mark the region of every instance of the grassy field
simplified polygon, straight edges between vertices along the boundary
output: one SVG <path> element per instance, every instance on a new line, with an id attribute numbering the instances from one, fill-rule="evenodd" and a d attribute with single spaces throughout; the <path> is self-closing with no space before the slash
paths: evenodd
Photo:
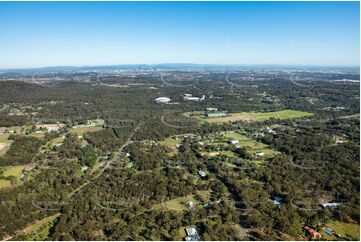
<path id="1" fill-rule="evenodd" d="M 263 152 L 266 158 L 276 156 L 279 152 L 269 148 L 269 146 L 260 142 L 258 142 L 244 135 L 232 131 L 221 134 L 213 135 L 209 135 L 208 139 L 215 139 L 209 145 L 213 146 L 212 151 L 201 151 L 202 156 L 212 157 L 222 155 L 231 158 L 237 157 L 237 155 L 231 151 L 227 150 L 223 150 L 228 146 L 229 146 L 228 139 L 232 138 L 239 141 L 239 146 L 246 148 L 248 152 L 255 157 L 256 152 Z M 255 159 L 256 164 L 258 161 L 262 161 L 259 159 Z M 220 149 L 218 152 L 218 148 Z"/>
<path id="2" fill-rule="evenodd" d="M 17 180 L 19 180 L 22 174 L 23 169 L 27 166 L 25 165 L 20 165 L 18 166 L 11 166 L 0 168 L 1 169 L 4 171 L 3 175 L 6 176 L 13 176 L 17 178 Z M 1 179 L 0 180 L 0 189 L 2 188 L 11 187 L 11 183 L 9 180 Z"/>
<path id="3" fill-rule="evenodd" d="M 197 191 L 196 193 L 201 199 L 202 200 L 205 202 L 209 202 L 211 197 L 211 190 L 200 190 L 202 191 Z"/>
<path id="4" fill-rule="evenodd" d="M 185 227 L 181 227 L 179 230 L 179 233 L 177 238 L 174 238 L 179 241 L 180 241 L 184 239 L 184 237 L 188 236 L 186 234 L 186 232 Z"/>
<path id="5" fill-rule="evenodd" d="M 78 135 L 82 135 L 87 132 L 93 132 L 98 131 L 102 129 L 102 127 L 98 126 L 94 126 L 90 127 L 83 127 L 73 128 L 69 131 L 72 133 L 76 133 Z"/>
<path id="6" fill-rule="evenodd" d="M 62 214 L 58 213 L 52 216 L 50 216 L 38 221 L 35 223 L 31 225 L 30 225 L 23 230 L 24 233 L 28 233 L 33 232 L 37 230 L 44 224 L 48 222 L 50 222 L 54 220 Z"/>
<path id="7" fill-rule="evenodd" d="M 173 151 L 168 154 L 171 155 L 172 155 L 177 153 L 178 151 L 176 147 L 176 145 L 180 143 L 180 141 L 178 140 L 172 139 L 174 138 L 169 137 L 164 140 L 159 142 L 159 144 L 167 147 L 173 149 Z"/>
<path id="8" fill-rule="evenodd" d="M 0 189 L 4 188 L 11 187 L 11 182 L 7 180 L 1 179 L 0 180 Z"/>
<path id="9" fill-rule="evenodd" d="M 335 233 L 342 235 L 340 236 L 343 237 L 347 234 L 352 237 L 358 239 L 356 240 L 360 240 L 360 225 L 358 224 L 345 223 L 338 221 L 332 220 L 325 225 L 335 231 Z"/>
<path id="10" fill-rule="evenodd" d="M 292 110 L 281 110 L 283 111 L 269 112 L 251 112 L 233 113 L 226 117 L 215 118 L 211 118 L 205 119 L 209 122 L 214 123 L 220 123 L 236 121 L 250 121 L 248 122 L 257 121 L 261 121 L 268 120 L 272 118 L 279 119 L 284 119 L 299 118 L 311 116 L 313 115 L 312 113 L 300 111 Z"/>
<path id="11" fill-rule="evenodd" d="M 22 230 L 17 233 L 19 235 L 17 236 L 22 235 L 22 237 L 18 237 L 22 240 L 31 240 L 33 241 L 46 240 L 49 234 L 49 231 L 51 227 L 52 227 L 55 220 L 57 218 L 62 214 L 58 213 L 57 214 L 45 218 L 41 220 L 39 220 L 33 224 L 26 227 Z M 16 241 L 17 240 L 19 239 L 15 237 Z"/>
<path id="12" fill-rule="evenodd" d="M 51 142 L 53 145 L 62 143 L 64 140 L 65 139 L 61 136 L 59 137 L 58 137 L 52 140 Z"/>
<path id="13" fill-rule="evenodd" d="M 27 166 L 25 165 L 18 165 L 20 166 L 15 166 L 3 167 L 5 168 L 4 175 L 7 176 L 11 176 L 20 177 L 22 173 L 22 170 Z"/>
<path id="14" fill-rule="evenodd" d="M 10 147 L 10 142 L 8 143 L 0 143 L 0 156 L 4 155 Z"/>
<path id="15" fill-rule="evenodd" d="M 11 133 L 3 133 L 5 134 L 0 134 L 0 143 L 4 143 L 8 142 L 8 138 L 10 134 Z"/>
<path id="16" fill-rule="evenodd" d="M 153 206 L 153 209 L 158 210 L 162 209 L 166 209 L 178 211 L 182 211 L 187 209 L 185 205 L 187 202 L 191 201 L 195 204 L 196 204 L 196 200 L 194 199 L 193 195 L 189 195 L 189 196 L 179 198 L 167 201 Z"/>
<path id="17" fill-rule="evenodd" d="M 201 152 L 202 156 L 214 157 L 217 156 L 225 156 L 231 158 L 233 158 L 237 156 L 231 151 L 224 151 L 216 152 L 218 151 L 213 151 L 211 152 Z"/>
<path id="18" fill-rule="evenodd" d="M 79 178 L 80 178 L 84 175 L 84 171 L 83 171 L 80 169 L 79 169 L 75 172 L 75 176 Z"/>
<path id="19" fill-rule="evenodd" d="M 28 135 L 29 136 L 30 136 L 38 138 L 43 138 L 45 136 L 45 132 L 37 133 L 36 134 L 35 132 Z"/>
<path id="20" fill-rule="evenodd" d="M 241 147 L 245 147 L 252 155 L 255 155 L 256 152 L 263 152 L 265 157 L 272 157 L 280 153 L 274 150 L 270 149 L 268 145 L 258 142 L 246 136 L 233 132 L 228 132 L 223 135 L 227 138 L 232 138 L 238 140 Z"/>
<path id="21" fill-rule="evenodd" d="M 204 156 L 213 157 L 217 156 L 221 154 L 221 152 L 214 151 L 212 152 L 201 152 L 201 155 Z"/>

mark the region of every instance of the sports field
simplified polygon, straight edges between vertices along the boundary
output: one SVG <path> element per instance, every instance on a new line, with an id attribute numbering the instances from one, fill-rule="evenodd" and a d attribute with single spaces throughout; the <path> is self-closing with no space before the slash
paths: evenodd
<path id="1" fill-rule="evenodd" d="M 272 118 L 277 119 L 286 119 L 299 118 L 308 117 L 313 115 L 312 113 L 300 111 L 292 110 L 281 110 L 283 111 L 269 112 L 249 112 L 233 113 L 226 117 L 214 118 L 210 118 L 204 119 L 209 122 L 214 123 L 222 123 L 226 122 L 243 121 L 247 121 L 251 122 L 256 121 L 262 121 L 272 119 Z"/>

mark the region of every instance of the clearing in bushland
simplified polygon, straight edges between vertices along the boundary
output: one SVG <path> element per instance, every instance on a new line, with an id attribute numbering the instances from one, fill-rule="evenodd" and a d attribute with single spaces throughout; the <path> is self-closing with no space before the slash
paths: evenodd
<path id="1" fill-rule="evenodd" d="M 214 118 L 210 118 L 206 119 L 208 122 L 215 123 L 233 122 L 236 121 L 262 121 L 272 119 L 272 118 L 277 119 L 284 119 L 299 118 L 311 116 L 313 115 L 312 113 L 300 111 L 292 110 L 281 110 L 283 111 L 269 112 L 250 112 L 232 113 L 225 117 Z"/>

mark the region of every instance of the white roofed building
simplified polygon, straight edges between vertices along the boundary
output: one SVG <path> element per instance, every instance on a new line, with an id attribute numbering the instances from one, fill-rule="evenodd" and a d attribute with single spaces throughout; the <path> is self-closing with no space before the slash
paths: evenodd
<path id="1" fill-rule="evenodd" d="M 166 97 L 158 97 L 160 98 L 156 98 L 154 101 L 159 104 L 161 103 L 165 103 L 165 104 L 170 102 L 172 100 L 170 98 Z"/>

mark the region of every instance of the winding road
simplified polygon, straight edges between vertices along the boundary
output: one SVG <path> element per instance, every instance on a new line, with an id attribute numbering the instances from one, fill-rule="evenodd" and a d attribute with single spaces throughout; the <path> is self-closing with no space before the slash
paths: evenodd
<path id="1" fill-rule="evenodd" d="M 90 180 L 87 182 L 83 184 L 74 190 L 66 196 L 65 200 L 70 199 L 77 193 L 83 189 L 85 187 L 90 184 L 98 178 L 104 174 L 105 170 L 107 170 L 111 163 L 115 162 L 118 158 L 118 156 L 122 153 L 124 148 L 133 142 L 132 139 L 133 136 L 139 129 L 144 123 L 145 122 L 142 122 L 132 131 L 127 140 L 114 155 L 113 159 L 107 161 L 104 166 L 102 170 Z"/>

